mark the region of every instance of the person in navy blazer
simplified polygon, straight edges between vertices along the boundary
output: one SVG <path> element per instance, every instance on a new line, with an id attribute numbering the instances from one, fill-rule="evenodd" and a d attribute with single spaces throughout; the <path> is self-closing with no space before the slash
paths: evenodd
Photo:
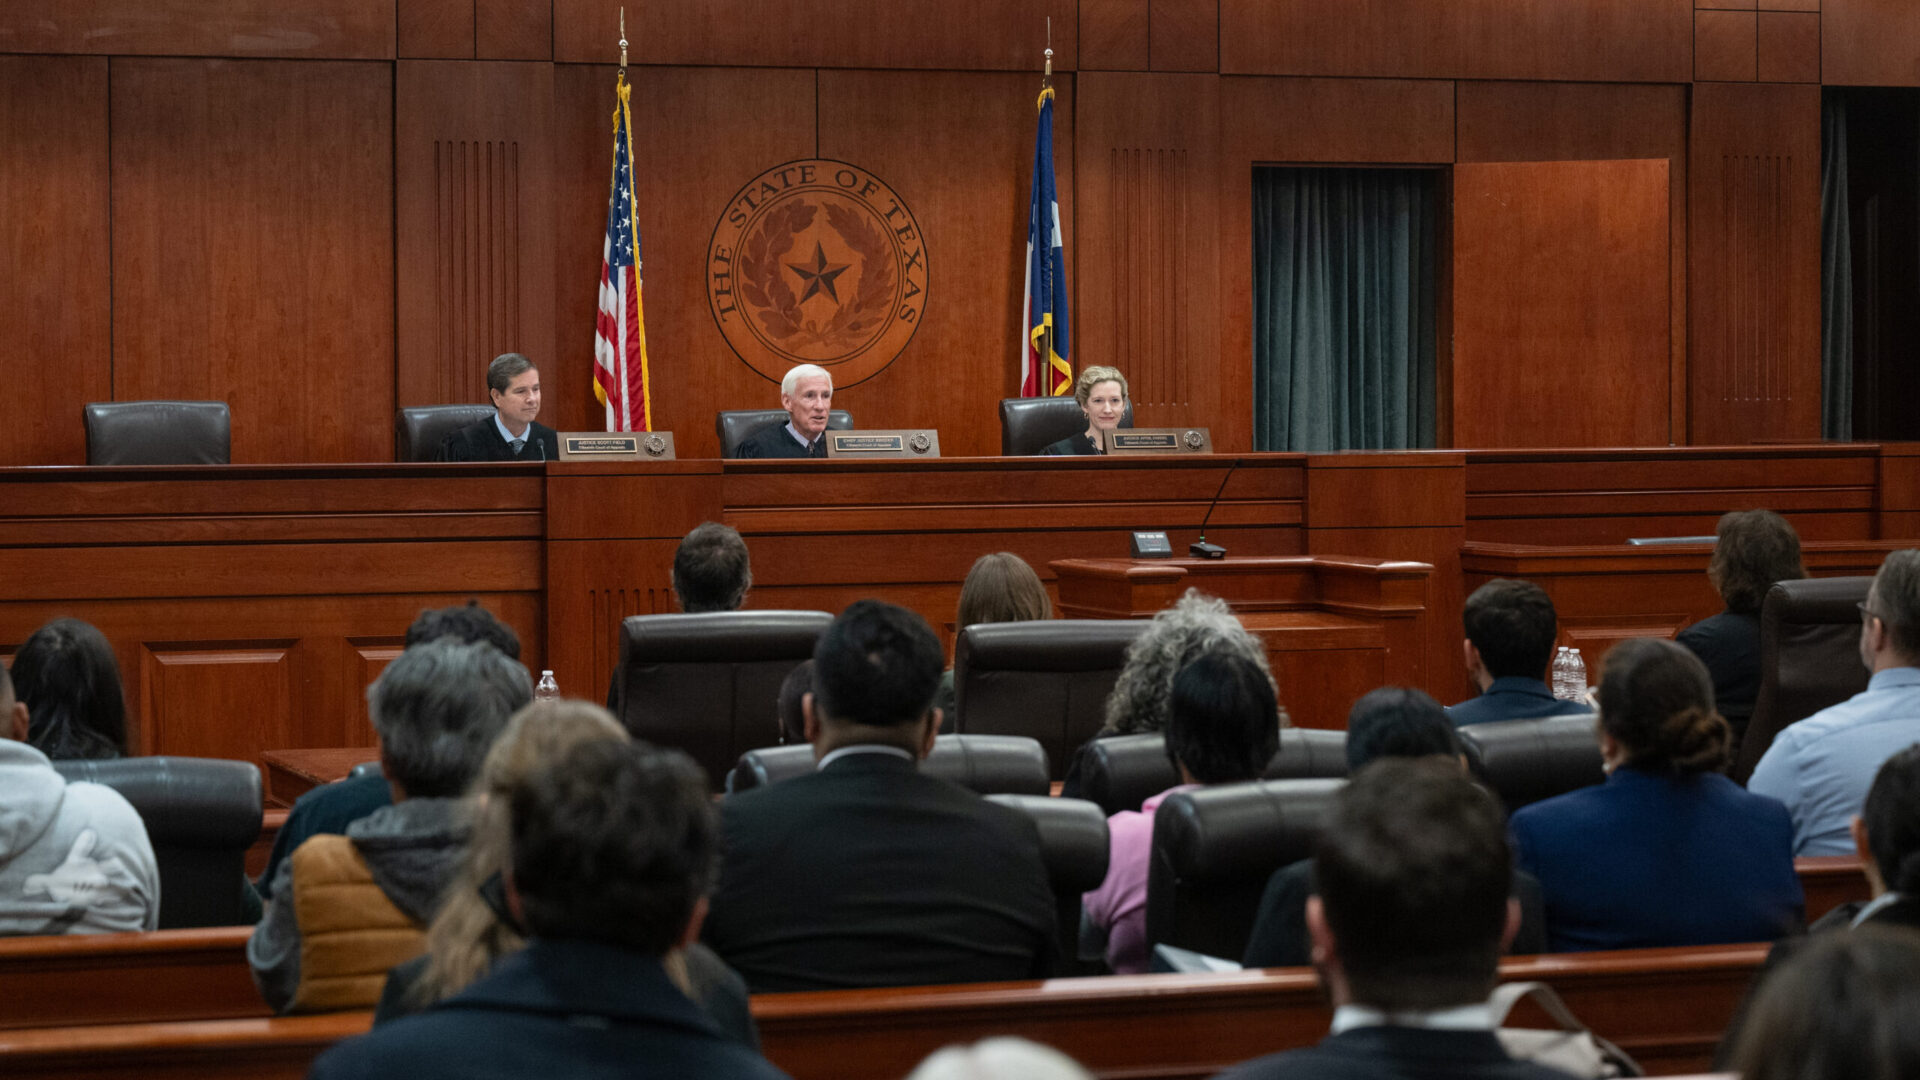
<path id="1" fill-rule="evenodd" d="M 1556 952 L 1775 940 L 1799 928 L 1805 899 L 1793 865 L 1793 826 L 1784 804 L 1746 791 L 1720 773 L 1729 758 L 1731 729 L 1714 709 L 1711 678 L 1699 658 L 1675 642 L 1644 638 L 1621 642 L 1608 653 L 1599 690 L 1598 738 L 1609 775 L 1606 782 L 1523 807 L 1511 819 L 1517 864 L 1542 884 L 1549 947 Z"/>
<path id="2" fill-rule="evenodd" d="M 1557 700 L 1545 680 L 1557 633 L 1556 612 L 1549 596 L 1535 584 L 1522 580 L 1496 579 L 1474 591 L 1463 606 L 1464 641 L 1463 652 L 1468 674 L 1480 691 L 1476 697 L 1447 708 L 1448 716 L 1456 726 L 1508 720 L 1537 718 L 1590 711 L 1584 702 Z"/>

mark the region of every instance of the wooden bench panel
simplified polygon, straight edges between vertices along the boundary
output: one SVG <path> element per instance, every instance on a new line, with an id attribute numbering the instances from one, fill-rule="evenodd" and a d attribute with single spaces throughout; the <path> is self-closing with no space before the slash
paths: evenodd
<path id="1" fill-rule="evenodd" d="M 0 1030 L 86 1024 L 101 1025 L 265 1016 L 269 1013 L 254 985 L 244 954 L 251 927 L 240 926 L 121 934 L 0 939 Z"/>

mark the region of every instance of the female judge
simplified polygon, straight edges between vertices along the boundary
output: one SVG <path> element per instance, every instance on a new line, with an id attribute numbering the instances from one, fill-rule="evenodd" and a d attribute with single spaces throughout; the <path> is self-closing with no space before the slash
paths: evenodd
<path id="1" fill-rule="evenodd" d="M 1126 378 L 1117 368 L 1096 365 L 1085 368 L 1075 383 L 1074 396 L 1088 422 L 1087 430 L 1047 446 L 1041 453 L 1050 456 L 1104 454 L 1103 432 L 1118 428 L 1127 411 L 1129 394 Z"/>

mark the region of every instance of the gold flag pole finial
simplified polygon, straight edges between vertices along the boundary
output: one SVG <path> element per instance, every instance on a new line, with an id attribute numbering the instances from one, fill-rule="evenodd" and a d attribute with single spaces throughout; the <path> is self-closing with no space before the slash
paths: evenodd
<path id="1" fill-rule="evenodd" d="M 624 5 L 620 9 L 620 38 L 619 42 L 620 54 L 620 68 L 623 75 L 628 63 L 628 54 L 629 42 L 626 35 L 624 13 Z"/>
<path id="2" fill-rule="evenodd" d="M 1047 46 L 1044 53 L 1045 61 L 1043 80 L 1043 86 L 1050 87 L 1053 51 L 1051 47 L 1051 18 L 1050 15 L 1047 19 Z"/>

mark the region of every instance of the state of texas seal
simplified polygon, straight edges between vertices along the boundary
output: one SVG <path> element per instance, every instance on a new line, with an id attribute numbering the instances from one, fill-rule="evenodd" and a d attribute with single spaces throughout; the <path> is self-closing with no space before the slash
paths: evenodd
<path id="1" fill-rule="evenodd" d="M 837 388 L 860 383 L 881 371 L 903 351 L 920 324 L 928 290 L 928 267 L 923 238 L 914 216 L 895 192 L 868 170 L 833 159 L 806 159 L 774 166 L 742 187 L 722 211 L 710 241 L 707 289 L 715 323 L 733 351 L 756 372 L 777 383 L 794 363 L 815 363 L 830 370 Z"/>

